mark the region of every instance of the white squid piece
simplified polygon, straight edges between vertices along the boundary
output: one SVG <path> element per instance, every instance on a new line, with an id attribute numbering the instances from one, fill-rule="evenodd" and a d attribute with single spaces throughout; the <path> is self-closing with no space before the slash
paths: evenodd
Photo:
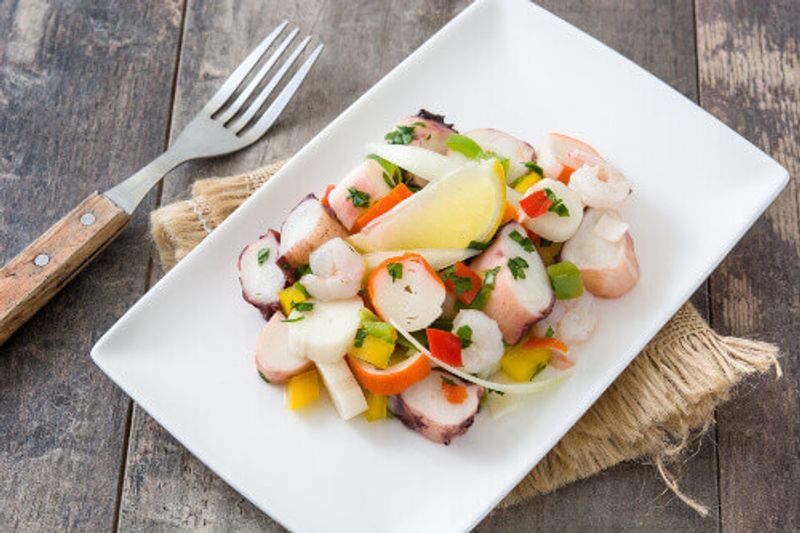
<path id="1" fill-rule="evenodd" d="M 504 353 L 504 348 L 502 334 L 497 322 L 482 312 L 477 310 L 463 309 L 457 314 L 453 322 L 452 332 L 457 333 L 460 328 L 468 327 L 471 334 L 471 340 L 468 346 L 461 351 L 462 363 L 465 371 L 472 374 L 476 374 L 480 377 L 487 378 L 497 370 L 500 360 Z"/>
<path id="2" fill-rule="evenodd" d="M 346 299 L 354 297 L 360 289 L 366 266 L 364 259 L 348 244 L 341 238 L 337 237 L 326 242 L 310 254 L 309 262 L 311 273 L 303 276 L 300 281 L 314 299 L 325 301 Z"/>

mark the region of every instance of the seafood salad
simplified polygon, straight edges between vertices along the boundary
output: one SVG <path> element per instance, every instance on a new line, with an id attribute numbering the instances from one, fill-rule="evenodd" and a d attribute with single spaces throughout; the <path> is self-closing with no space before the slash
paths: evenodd
<path id="1" fill-rule="evenodd" d="M 638 283 L 639 268 L 630 231 L 619 212 L 632 190 L 626 177 L 589 144 L 558 132 L 545 135 L 538 147 L 491 127 L 459 133 L 443 116 L 424 111 L 398 121 L 381 142 L 367 145 L 366 157 L 337 183 L 300 200 L 278 229 L 270 229 L 242 250 L 237 266 L 244 299 L 260 311 L 266 322 L 256 341 L 255 365 L 262 378 L 271 385 L 283 385 L 286 407 L 297 411 L 319 400 L 323 386 L 342 420 L 362 415 L 370 422 L 394 419 L 434 442 L 446 444 L 469 429 L 484 405 L 496 419 L 524 404 L 524 399 L 567 378 L 576 362 L 572 347 L 589 341 L 599 323 L 597 298 L 620 298 Z"/>

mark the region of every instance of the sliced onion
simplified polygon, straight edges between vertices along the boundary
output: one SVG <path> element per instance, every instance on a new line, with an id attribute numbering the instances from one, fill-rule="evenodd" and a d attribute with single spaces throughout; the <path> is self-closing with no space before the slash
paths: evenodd
<path id="1" fill-rule="evenodd" d="M 427 181 L 435 181 L 460 168 L 464 163 L 427 149 L 409 145 L 373 144 L 367 145 L 368 151 Z"/>
<path id="2" fill-rule="evenodd" d="M 452 265 L 460 261 L 464 261 L 480 253 L 480 250 L 475 250 L 468 248 L 429 248 L 423 249 L 371 252 L 363 255 L 367 263 L 367 269 L 371 271 L 383 261 L 391 257 L 399 257 L 409 252 L 419 254 L 430 264 L 433 269 L 437 271 Z"/>
<path id="3" fill-rule="evenodd" d="M 613 243 L 618 242 L 630 228 L 628 224 L 607 214 L 603 214 L 596 224 L 592 231 L 594 234 L 603 239 Z"/>
<path id="4" fill-rule="evenodd" d="M 518 394 L 523 395 L 536 393 L 547 389 L 571 376 L 571 372 L 567 371 L 561 372 L 549 378 L 540 378 L 528 383 L 505 383 L 489 381 L 472 375 L 458 368 L 452 366 L 436 358 L 409 333 L 393 320 L 389 320 L 393 327 L 410 343 L 419 351 L 423 353 L 435 364 L 462 379 L 492 390 L 506 394 Z"/>

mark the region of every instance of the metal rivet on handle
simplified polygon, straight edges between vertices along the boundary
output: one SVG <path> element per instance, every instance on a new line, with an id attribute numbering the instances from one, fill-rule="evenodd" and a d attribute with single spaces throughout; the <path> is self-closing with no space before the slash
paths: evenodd
<path id="1" fill-rule="evenodd" d="M 40 253 L 34 258 L 33 263 L 38 267 L 43 267 L 47 265 L 49 263 L 50 259 L 49 255 L 46 253 Z"/>
<path id="2" fill-rule="evenodd" d="M 95 215 L 91 212 L 87 212 L 80 217 L 80 223 L 85 226 L 89 226 L 95 223 L 96 219 Z"/>

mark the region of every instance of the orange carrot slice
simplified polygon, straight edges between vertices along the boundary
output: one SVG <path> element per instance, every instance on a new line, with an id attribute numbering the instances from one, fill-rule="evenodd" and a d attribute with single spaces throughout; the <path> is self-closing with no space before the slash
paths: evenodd
<path id="1" fill-rule="evenodd" d="M 362 360 L 349 356 L 345 356 L 359 384 L 373 394 L 390 395 L 398 394 L 414 384 L 426 378 L 430 372 L 431 368 L 430 363 L 426 355 L 421 352 L 402 362 L 385 369 L 380 369 Z"/>
<path id="2" fill-rule="evenodd" d="M 396 186 L 385 196 L 376 202 L 358 217 L 352 229 L 352 233 L 357 233 L 371 221 L 385 213 L 404 200 L 413 195 L 405 184 L 401 183 Z"/>

